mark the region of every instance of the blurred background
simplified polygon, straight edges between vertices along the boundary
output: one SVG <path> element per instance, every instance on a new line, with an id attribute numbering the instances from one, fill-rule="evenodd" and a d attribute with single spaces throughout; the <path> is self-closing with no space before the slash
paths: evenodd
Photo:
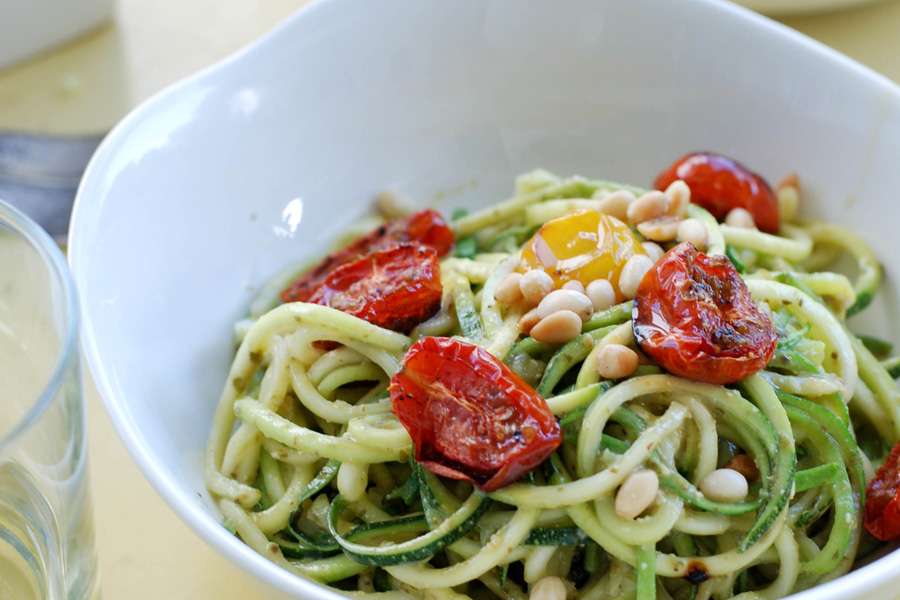
<path id="1" fill-rule="evenodd" d="M 302 0 L 154 0 L 69 0 L 64 11 L 78 11 L 79 4 L 107 6 L 108 19 L 101 8 L 89 11 L 101 21 L 92 25 L 90 17 L 81 22 L 87 33 L 61 46 L 43 50 L 38 56 L 2 69 L 10 52 L 1 41 L 10 37 L 3 29 L 14 28 L 15 19 L 0 18 L 0 129 L 66 134 L 91 134 L 107 130 L 134 106 L 161 88 L 214 62 L 260 36 L 308 1 Z M 900 81 L 900 63 L 897 59 L 900 28 L 900 4 L 894 1 L 864 2 L 857 0 L 745 0 L 747 5 L 777 9 L 776 18 L 894 79 Z M 0 11 L 25 11 L 46 3 L 58 12 L 60 4 L 53 0 L 0 0 Z M 828 12 L 784 16 L 792 7 L 806 8 L 848 3 L 859 7 Z M 53 20 L 68 17 L 52 12 L 40 17 Z M 42 34 L 37 25 L 29 37 L 35 39 Z"/>
<path id="2" fill-rule="evenodd" d="M 101 137 L 135 106 L 164 87 L 223 58 L 262 35 L 308 2 L 304 0 L 0 0 L 0 196 L 25 209 L 63 243 L 70 205 L 82 170 Z M 222 600 L 273 597 L 245 574 L 234 569 L 186 528 L 149 486 L 125 452 L 100 405 L 89 379 L 86 383 L 89 413 L 91 472 L 103 591 L 105 598 L 157 599 L 215 598 Z M 746 0 L 745 2 L 900 83 L 900 0 Z"/>

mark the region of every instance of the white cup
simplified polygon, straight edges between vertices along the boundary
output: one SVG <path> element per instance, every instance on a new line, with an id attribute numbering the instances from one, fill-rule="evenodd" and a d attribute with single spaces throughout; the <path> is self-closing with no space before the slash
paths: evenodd
<path id="1" fill-rule="evenodd" d="M 112 15 L 113 0 L 0 0 L 0 68 L 4 67 L 48 48 L 66 41 L 99 25 Z"/>

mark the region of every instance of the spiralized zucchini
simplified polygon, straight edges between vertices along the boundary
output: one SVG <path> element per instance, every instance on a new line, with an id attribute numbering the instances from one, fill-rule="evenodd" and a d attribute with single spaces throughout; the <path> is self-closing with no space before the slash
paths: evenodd
<path id="1" fill-rule="evenodd" d="M 527 589 L 549 575 L 564 579 L 570 598 L 778 598 L 845 574 L 859 558 L 865 488 L 872 466 L 900 436 L 900 359 L 886 357 L 890 344 L 853 335 L 845 318 L 867 307 L 881 279 L 881 268 L 863 240 L 830 223 L 784 224 L 779 235 L 721 225 L 703 209 L 691 204 L 688 213 L 706 226 L 709 254 L 727 255 L 739 267 L 753 298 L 770 313 L 780 336 L 775 357 L 766 369 L 729 388 L 684 380 L 645 363 L 634 376 L 618 382 L 604 381 L 592 365 L 606 344 L 634 345 L 631 301 L 595 313 L 572 342 L 554 347 L 519 334 L 519 314 L 503 307 L 493 297 L 499 283 L 519 265 L 518 247 L 535 226 L 575 211 L 600 207 L 599 193 L 624 189 L 640 195 L 640 188 L 537 171 L 520 177 L 513 198 L 453 221 L 456 237 L 467 240 L 464 254 L 442 260 L 443 299 L 439 313 L 405 336 L 326 307 L 300 303 L 276 306 L 276 294 L 298 269 L 288 269 L 266 287 L 238 328 L 240 343 L 213 421 L 206 458 L 207 485 L 227 525 L 250 547 L 294 574 L 338 587 L 351 595 L 378 598 L 525 598 Z M 533 383 L 560 422 L 565 441 L 553 456 L 522 480 L 485 495 L 467 483 L 441 479 L 414 462 L 411 438 L 392 412 L 386 386 L 413 340 L 426 335 L 458 336 L 485 348 Z M 705 496 L 700 482 L 737 453 L 749 455 L 760 472 L 744 500 L 727 502 Z M 655 471 L 661 489 L 651 507 L 638 519 L 621 518 L 614 507 L 617 487 L 640 468 Z M 844 253 L 860 267 L 854 279 L 824 269 Z"/>

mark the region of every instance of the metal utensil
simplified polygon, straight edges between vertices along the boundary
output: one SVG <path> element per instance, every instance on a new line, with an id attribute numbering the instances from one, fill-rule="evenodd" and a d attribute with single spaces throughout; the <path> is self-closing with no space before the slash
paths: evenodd
<path id="1" fill-rule="evenodd" d="M 0 197 L 17 207 L 36 221 L 59 242 L 64 242 L 74 199 L 82 174 L 90 158 L 104 136 L 100 135 L 80 136 L 58 136 L 40 135 L 12 132 L 0 132 Z"/>

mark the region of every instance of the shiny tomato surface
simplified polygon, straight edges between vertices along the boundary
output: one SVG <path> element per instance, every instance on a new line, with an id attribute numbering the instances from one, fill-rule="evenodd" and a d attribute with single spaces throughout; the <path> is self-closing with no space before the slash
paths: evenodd
<path id="1" fill-rule="evenodd" d="M 634 254 L 646 254 L 640 242 L 628 226 L 617 219 L 593 210 L 584 210 L 550 220 L 543 225 L 525 245 L 522 252 L 522 262 L 525 269 L 541 269 L 550 275 L 558 288 L 569 280 L 577 280 L 586 285 L 596 279 L 608 279 L 620 297 L 618 279 L 623 266 Z"/>
<path id="2" fill-rule="evenodd" d="M 430 209 L 415 213 L 403 219 L 394 220 L 381 226 L 342 249 L 329 255 L 320 263 L 302 275 L 281 293 L 282 302 L 308 301 L 327 276 L 334 270 L 342 265 L 356 260 L 371 252 L 383 250 L 404 242 L 416 242 L 433 248 L 439 257 L 445 255 L 451 248 L 454 242 L 454 234 L 440 213 Z"/>
<path id="3" fill-rule="evenodd" d="M 900 463 L 900 442 L 892 450 L 887 458 L 867 487 L 864 520 L 864 525 L 867 531 L 875 538 L 884 541 L 900 539 Z"/>
<path id="4" fill-rule="evenodd" d="M 397 331 L 406 332 L 435 313 L 440 307 L 442 288 L 440 277 L 440 268 L 437 252 L 431 247 L 413 243 L 406 243 L 384 250 L 373 252 L 353 262 L 347 263 L 335 269 L 328 275 L 310 298 L 309 302 L 326 305 L 361 318 L 381 327 Z"/>
<path id="5" fill-rule="evenodd" d="M 634 334 L 642 350 L 668 371 L 682 377 L 715 384 L 727 384 L 739 381 L 761 369 L 768 363 L 776 347 L 777 335 L 770 319 L 753 301 L 745 284 L 728 259 L 723 256 L 706 256 L 689 243 L 681 243 L 665 254 L 643 278 L 637 291 L 633 313 Z"/>
<path id="6" fill-rule="evenodd" d="M 441 476 L 471 481 L 485 491 L 492 491 L 513 482 L 545 460 L 561 442 L 560 427 L 543 398 L 496 357 L 478 346 L 450 338 L 425 337 L 413 344 L 406 355 L 402 368 L 392 379 L 389 388 L 394 412 L 409 433 L 414 443 L 416 460 L 429 470 Z"/>
<path id="7" fill-rule="evenodd" d="M 674 181 L 680 179 L 685 181 L 691 189 L 691 201 L 705 208 L 719 220 L 723 220 L 731 209 L 743 208 L 751 213 L 758 229 L 770 233 L 777 233 L 779 229 L 779 209 L 776 195 L 764 178 L 748 169 L 740 163 L 730 158 L 718 154 L 706 152 L 698 152 L 685 155 L 656 177 L 654 184 L 657 189 L 664 190 Z"/>

